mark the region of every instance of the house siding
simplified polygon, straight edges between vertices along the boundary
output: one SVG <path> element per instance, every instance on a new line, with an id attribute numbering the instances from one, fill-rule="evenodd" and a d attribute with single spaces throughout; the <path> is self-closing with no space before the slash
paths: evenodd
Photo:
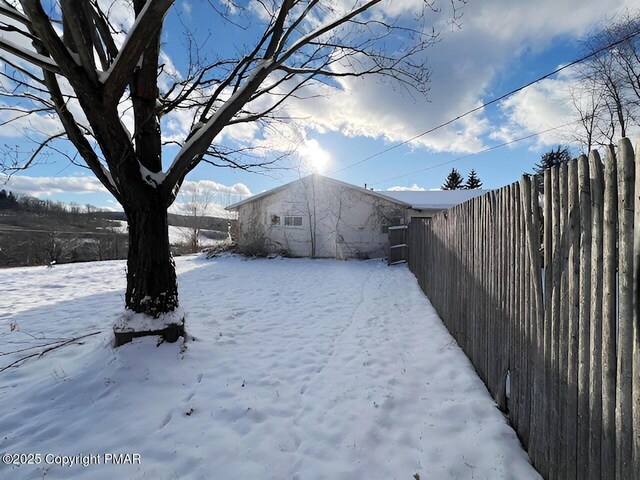
<path id="1" fill-rule="evenodd" d="M 347 259 L 352 258 L 376 258 L 388 255 L 388 235 L 383 227 L 394 224 L 406 223 L 408 216 L 406 207 L 359 189 L 337 184 L 320 176 L 312 175 L 291 184 L 286 188 L 237 207 L 240 233 L 239 247 L 247 253 L 281 253 L 293 256 Z M 302 216 L 302 226 L 284 226 L 284 216 Z M 271 220 L 274 215 L 279 217 L 280 224 L 273 224 Z"/>

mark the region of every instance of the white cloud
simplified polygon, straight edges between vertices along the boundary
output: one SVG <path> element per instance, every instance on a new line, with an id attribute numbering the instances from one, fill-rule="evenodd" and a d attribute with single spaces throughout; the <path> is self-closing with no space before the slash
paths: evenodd
<path id="1" fill-rule="evenodd" d="M 252 195 L 250 189 L 245 185 L 241 183 L 237 183 L 229 186 L 209 180 L 202 180 L 198 181 L 185 181 L 175 202 L 170 207 L 168 212 L 183 215 L 192 215 L 195 207 L 198 215 L 212 216 L 226 218 L 230 218 L 234 215 L 223 208 L 237 202 Z"/>
<path id="2" fill-rule="evenodd" d="M 190 195 L 195 192 L 205 190 L 217 194 L 225 194 L 241 196 L 249 196 L 252 194 L 249 188 L 244 183 L 237 183 L 230 186 L 226 185 L 210 180 L 201 180 L 197 181 L 185 181 L 181 188 L 181 194 Z"/>
<path id="3" fill-rule="evenodd" d="M 35 141 L 44 135 L 45 136 L 53 135 L 62 132 L 62 126 L 57 116 L 36 113 L 26 116 L 20 112 L 12 110 L 1 110 L 4 105 L 0 103 L 0 122 L 3 126 L 2 131 L 2 137 L 14 139 L 18 138 L 22 139 L 27 136 Z"/>
<path id="4" fill-rule="evenodd" d="M 504 92 L 500 87 L 495 92 L 488 89 L 525 52 L 540 52 L 553 40 L 562 36 L 573 37 L 583 34 L 596 23 L 625 7 L 632 7 L 638 0 L 605 0 L 587 3 L 577 0 L 540 0 L 536 2 L 514 2 L 509 0 L 470 1 L 465 7 L 461 30 L 449 31 L 447 20 L 449 16 L 448 6 L 443 1 L 441 14 L 427 12 L 427 16 L 442 32 L 441 41 L 428 51 L 427 64 L 432 68 L 431 89 L 427 100 L 373 79 L 340 79 L 339 89 L 323 85 L 316 86 L 309 92 L 319 96 L 290 104 L 285 112 L 298 119 L 299 137 L 266 130 L 255 124 L 240 124 L 225 129 L 219 139 L 260 146 L 264 152 L 286 152 L 299 145 L 298 153 L 303 161 L 318 155 L 326 158 L 331 155 L 311 139 L 313 132 L 339 132 L 350 137 L 361 136 L 394 142 L 405 141 L 480 104 L 485 100 Z M 504 125 L 493 126 L 481 111 L 437 131 L 414 140 L 412 146 L 434 150 L 466 153 L 483 149 L 483 137 L 491 132 L 494 139 L 511 139 L 557 125 L 557 119 L 566 117 L 567 106 L 558 94 L 565 79 L 561 77 L 535 85 L 501 104 L 507 120 Z M 177 110 L 162 119 L 164 139 L 182 141 L 190 128 L 193 112 Z M 115 25 L 126 31 L 131 27 L 133 19 L 130 2 L 126 0 L 99 0 L 104 10 L 111 13 Z M 415 14 L 422 3 L 411 0 L 387 0 L 369 14 L 373 16 Z M 60 129 L 57 121 L 43 117 L 18 122 L 15 130 L 4 129 L 3 136 L 19 136 L 28 128 L 49 132 Z M 164 86 L 169 81 L 167 74 L 179 79 L 180 74 L 167 56 L 163 54 L 166 74 L 161 78 Z M 355 3 L 351 0 L 337 0 L 333 4 L 336 12 Z M 123 113 L 123 122 L 131 131 L 134 125 L 129 113 Z M 195 5 L 183 0 L 180 6 L 188 14 Z M 70 106 L 79 118 L 84 118 L 72 101 Z M 554 136 L 540 137 L 539 142 L 553 142 Z M 125 37 L 121 33 L 116 40 L 120 44 Z M 247 12 L 257 12 L 251 7 Z"/>
<path id="5" fill-rule="evenodd" d="M 526 51 L 541 51 L 560 36 L 580 36 L 605 17 L 626 6 L 631 6 L 634 0 L 604 0 L 595 4 L 586 4 L 578 0 L 542 0 L 535 2 L 515 2 L 508 0 L 493 0 L 481 2 L 469 2 L 465 8 L 462 29 L 454 32 L 443 31 L 441 41 L 429 50 L 427 60 L 432 69 L 431 87 L 428 100 L 409 96 L 370 79 L 345 79 L 340 81 L 341 92 L 323 85 L 316 90 L 321 96 L 295 104 L 290 109 L 296 116 L 306 118 L 305 128 L 321 131 L 339 131 L 348 136 L 364 136 L 372 138 L 383 138 L 390 142 L 404 141 L 477 106 L 486 100 L 503 93 L 503 89 L 491 92 L 488 87 Z M 478 112 L 437 131 L 414 140 L 413 145 L 440 151 L 467 153 L 483 148 L 482 137 L 494 129 L 483 113 Z M 557 119 L 564 116 L 566 110 L 556 95 L 543 96 L 552 88 L 552 83 L 546 83 L 547 92 L 533 88 L 526 90 L 517 100 L 528 104 L 528 113 L 535 117 L 527 119 L 531 126 L 542 130 L 558 124 Z M 495 136 L 518 136 L 515 122 Z M 435 21 L 443 26 L 446 19 L 444 14 Z M 505 107 L 516 110 L 515 103 L 506 103 Z M 546 136 L 542 141 L 550 141 L 551 136 Z"/>
<path id="6" fill-rule="evenodd" d="M 98 179 L 92 176 L 40 177 L 21 175 L 14 175 L 7 182 L 5 178 L 0 177 L 0 189 L 10 190 L 16 193 L 25 194 L 40 197 L 50 197 L 61 194 L 85 194 L 108 193 Z M 206 215 L 228 218 L 229 212 L 224 211 L 224 207 L 248 197 L 253 193 L 244 183 L 236 183 L 232 185 L 226 185 L 210 180 L 201 180 L 199 181 L 185 181 L 176 200 L 169 209 L 169 213 L 189 214 L 189 202 L 193 201 L 194 195 L 199 198 L 205 194 L 208 198 L 208 204 Z M 108 199 L 103 207 L 111 210 L 120 209 L 114 200 Z"/>
<path id="7" fill-rule="evenodd" d="M 555 79 L 546 79 L 524 90 L 501 102 L 500 108 L 506 119 L 499 129 L 491 133 L 491 138 L 505 142 L 553 129 L 536 137 L 530 141 L 533 151 L 554 145 L 567 144 L 578 149 L 585 149 L 585 134 L 575 105 L 579 106 L 582 111 L 587 112 L 593 99 L 591 91 L 581 95 L 581 88 L 578 82 L 575 70 L 567 69 Z M 594 144 L 608 143 L 608 139 L 596 131 L 594 135 Z M 627 130 L 627 136 L 633 138 L 640 132 L 640 128 L 633 125 Z"/>
<path id="8" fill-rule="evenodd" d="M 0 178 L 1 183 L 7 183 L 2 188 L 25 194 L 37 196 L 50 196 L 54 194 L 67 193 L 78 194 L 101 193 L 107 193 L 107 191 L 97 178 L 90 176 L 47 177 L 37 177 L 22 175 L 14 175 L 8 180 Z"/>
<path id="9" fill-rule="evenodd" d="M 413 185 L 409 186 L 393 186 L 389 188 L 385 189 L 388 191 L 425 191 L 425 188 L 421 187 L 414 183 Z"/>
<path id="10" fill-rule="evenodd" d="M 573 83 L 571 79 L 564 78 L 562 79 L 550 79 L 544 80 L 524 90 L 501 102 L 500 107 L 507 120 L 500 128 L 491 134 L 491 138 L 501 141 L 509 142 L 522 137 L 551 129 L 560 126 L 572 123 L 574 119 L 570 93 L 570 89 Z M 538 136 L 533 143 L 538 147 L 564 142 L 571 125 L 567 125 L 567 127 L 551 131 Z"/>
<path id="11" fill-rule="evenodd" d="M 575 37 L 584 34 L 596 23 L 626 6 L 631 6 L 634 0 L 605 0 L 588 6 L 578 0 L 541 0 L 537 2 L 515 2 L 508 0 L 490 0 L 482 2 L 470 2 L 466 5 L 461 30 L 449 31 L 446 23 L 449 17 L 448 7 L 443 4 L 441 14 L 426 13 L 442 31 L 441 41 L 428 51 L 427 64 L 432 68 L 431 87 L 427 100 L 374 79 L 345 78 L 337 82 L 338 88 L 318 83 L 304 92 L 312 98 L 291 102 L 284 112 L 297 119 L 297 126 L 278 126 L 278 131 L 259 128 L 255 125 L 243 124 L 227 128 L 220 139 L 261 147 L 262 153 L 290 151 L 296 147 L 302 163 L 308 162 L 312 152 L 318 152 L 318 146 L 308 142 L 313 132 L 338 132 L 351 137 L 359 136 L 384 140 L 391 143 L 405 141 L 457 116 L 504 92 L 501 88 L 494 92 L 489 88 L 509 66 L 526 52 L 540 52 L 560 36 Z M 568 80 L 564 75 L 531 87 L 501 104 L 506 121 L 503 125 L 493 125 L 481 110 L 450 125 L 412 141 L 412 146 L 437 151 L 468 153 L 485 148 L 483 140 L 488 134 L 493 139 L 507 141 L 556 126 L 568 119 L 570 108 L 563 96 Z M 398 0 L 385 2 L 370 15 L 402 15 L 415 10 L 420 2 Z M 171 136 L 184 138 L 191 121 L 189 112 L 166 116 Z M 558 142 L 558 132 L 552 132 L 537 139 L 538 145 Z M 342 9 L 352 6 L 353 2 L 346 0 L 334 1 L 334 15 Z M 311 23 L 320 24 L 322 19 L 313 19 Z"/>

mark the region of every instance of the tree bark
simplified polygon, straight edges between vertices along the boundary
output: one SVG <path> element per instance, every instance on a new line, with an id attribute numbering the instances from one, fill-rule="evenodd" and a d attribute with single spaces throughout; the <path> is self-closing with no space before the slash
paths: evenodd
<path id="1" fill-rule="evenodd" d="M 129 246 L 127 268 L 126 308 L 138 313 L 143 313 L 157 318 L 163 314 L 173 311 L 178 305 L 178 295 L 175 265 L 170 252 L 169 246 L 167 209 L 164 203 L 159 198 L 125 209 L 128 218 L 129 230 Z"/>

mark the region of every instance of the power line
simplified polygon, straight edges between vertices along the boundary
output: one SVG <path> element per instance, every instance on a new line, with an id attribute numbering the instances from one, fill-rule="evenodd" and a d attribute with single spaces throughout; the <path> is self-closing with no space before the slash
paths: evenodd
<path id="1" fill-rule="evenodd" d="M 634 37 L 640 35 L 640 30 L 639 30 L 621 39 L 580 58 L 575 60 L 517 88 L 508 92 L 447 121 L 429 129 L 406 140 L 393 145 L 356 162 L 334 171 L 330 173 L 330 176 L 368 161 L 383 154 L 407 144 L 419 138 L 451 124 L 459 120 L 488 106 L 498 102 L 523 90 L 564 70 L 599 54 L 629 40 Z"/>
<path id="2" fill-rule="evenodd" d="M 374 183 L 370 183 L 369 185 L 376 185 L 390 181 L 410 176 L 430 170 L 449 164 L 474 156 L 522 141 L 530 139 L 552 131 L 557 130 L 578 122 L 579 121 L 574 121 L 542 131 L 522 137 L 497 145 L 450 160 L 434 165 L 415 171 L 405 174 L 382 180 Z"/>

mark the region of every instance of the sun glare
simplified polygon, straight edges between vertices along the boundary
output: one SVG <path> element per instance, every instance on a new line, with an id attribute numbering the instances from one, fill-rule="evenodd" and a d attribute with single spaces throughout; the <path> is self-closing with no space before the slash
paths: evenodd
<path id="1" fill-rule="evenodd" d="M 331 159 L 329 152 L 323 149 L 317 141 L 312 139 L 307 141 L 301 154 L 303 156 L 308 169 L 314 173 L 325 173 Z"/>

